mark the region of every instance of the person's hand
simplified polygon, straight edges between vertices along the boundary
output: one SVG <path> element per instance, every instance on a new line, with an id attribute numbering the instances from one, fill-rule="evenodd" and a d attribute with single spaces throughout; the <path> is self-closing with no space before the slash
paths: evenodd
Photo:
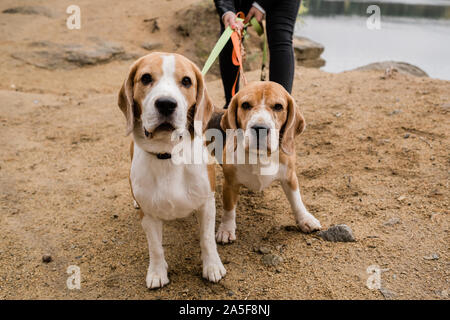
<path id="1" fill-rule="evenodd" d="M 232 12 L 227 12 L 223 17 L 223 22 L 226 29 L 229 25 L 233 30 L 240 32 L 244 29 L 244 23 L 241 21 L 236 20 L 237 18 L 236 14 Z"/>
<path id="2" fill-rule="evenodd" d="M 244 23 L 245 24 L 249 22 L 252 18 L 253 16 L 260 24 L 264 17 L 264 13 L 262 12 L 258 9 L 256 7 L 252 6 L 252 8 L 251 8 L 246 16 Z"/>

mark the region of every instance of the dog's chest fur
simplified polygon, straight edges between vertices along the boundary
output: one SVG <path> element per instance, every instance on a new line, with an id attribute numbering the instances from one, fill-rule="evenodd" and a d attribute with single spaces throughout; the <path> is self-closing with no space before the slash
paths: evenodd
<path id="1" fill-rule="evenodd" d="M 261 174 L 261 165 L 239 164 L 235 165 L 236 169 L 236 178 L 239 184 L 241 184 L 253 191 L 261 191 L 270 185 L 274 181 L 279 180 L 284 175 L 286 168 L 284 164 L 280 164 L 276 173 L 272 174 Z"/>
<path id="2" fill-rule="evenodd" d="M 197 165 L 191 164 L 174 164 L 171 159 L 161 160 L 141 149 L 135 143 L 130 175 L 131 184 L 134 196 L 145 214 L 149 214 L 163 220 L 169 220 L 186 217 L 204 204 L 207 199 L 213 195 L 208 178 L 206 164 Z"/>

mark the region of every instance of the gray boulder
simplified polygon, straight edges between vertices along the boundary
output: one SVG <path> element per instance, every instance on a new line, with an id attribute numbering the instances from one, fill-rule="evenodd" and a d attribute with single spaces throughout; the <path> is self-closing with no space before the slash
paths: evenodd
<path id="1" fill-rule="evenodd" d="M 313 59 L 297 60 L 298 62 L 297 64 L 303 67 L 308 68 L 319 68 L 323 67 L 326 63 L 326 61 L 325 60 L 321 58 L 316 58 L 318 59 Z"/>
<path id="2" fill-rule="evenodd" d="M 158 42 L 146 42 L 141 44 L 141 47 L 146 50 L 151 51 L 162 48 L 163 44 Z"/>
<path id="3" fill-rule="evenodd" d="M 296 37 L 293 42 L 294 50 L 297 62 L 298 65 L 309 68 L 319 68 L 325 65 L 325 60 L 320 57 L 324 50 L 324 46 L 316 42 L 304 37 Z"/>
<path id="4" fill-rule="evenodd" d="M 121 54 L 124 54 L 125 52 L 122 46 L 112 43 L 108 42 L 105 42 L 89 47 L 80 47 L 82 48 L 76 46 L 70 47 L 65 50 L 65 60 L 70 63 L 73 63 L 79 66 L 93 65 L 98 64 L 105 63 L 111 61 L 115 57 Z"/>
<path id="5" fill-rule="evenodd" d="M 95 39 L 93 44 L 88 45 L 72 44 L 58 44 L 47 41 L 33 42 L 29 45 L 30 49 L 22 52 L 16 52 L 11 55 L 14 58 L 37 67 L 51 70 L 58 69 L 73 69 L 79 67 L 89 66 L 106 63 L 116 60 L 128 60 L 135 59 L 141 55 L 126 53 L 122 46 L 111 42 Z"/>
<path id="6" fill-rule="evenodd" d="M 316 42 L 305 37 L 295 37 L 293 43 L 294 49 L 297 60 L 307 60 L 316 59 L 320 57 L 324 50 L 324 46 Z"/>
<path id="7" fill-rule="evenodd" d="M 396 70 L 400 73 L 405 74 L 411 75 L 419 77 L 428 77 L 427 73 L 418 67 L 411 64 L 405 62 L 389 61 L 385 61 L 383 62 L 378 62 L 359 67 L 352 70 L 360 70 L 364 71 L 369 70 L 377 70 L 386 71 L 387 69 Z"/>
<path id="8" fill-rule="evenodd" d="M 53 17 L 53 14 L 48 8 L 40 6 L 18 6 L 20 7 L 15 7 L 6 9 L 2 11 L 2 13 L 7 14 L 16 14 L 35 15 L 40 15 L 48 17 Z"/>

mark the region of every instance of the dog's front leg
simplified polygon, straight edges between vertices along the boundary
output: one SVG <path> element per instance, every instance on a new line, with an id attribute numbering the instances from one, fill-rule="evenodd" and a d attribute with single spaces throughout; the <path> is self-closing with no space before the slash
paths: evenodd
<path id="1" fill-rule="evenodd" d="M 162 244 L 163 222 L 160 220 L 144 214 L 141 224 L 146 234 L 148 242 L 150 260 L 146 280 L 147 287 L 151 289 L 162 287 L 170 282 L 167 275 L 167 270 L 168 266 L 165 260 L 163 248 Z"/>
<path id="2" fill-rule="evenodd" d="M 297 178 L 294 173 L 290 178 L 290 180 L 282 180 L 281 183 L 282 187 L 291 206 L 293 212 L 295 216 L 296 221 L 298 225 L 303 232 L 308 233 L 321 229 L 321 225 L 319 221 L 310 213 L 308 211 L 304 205 L 301 197 L 300 192 L 299 186 Z"/>
<path id="3" fill-rule="evenodd" d="M 223 213 L 220 224 L 218 230 L 216 234 L 216 241 L 223 244 L 230 243 L 236 240 L 236 208 L 239 196 L 239 186 L 232 184 L 225 179 L 223 189 Z"/>
<path id="4" fill-rule="evenodd" d="M 218 282 L 226 273 L 226 271 L 217 252 L 217 247 L 214 236 L 215 224 L 215 201 L 214 194 L 211 194 L 204 205 L 198 210 L 198 218 L 200 226 L 200 237 L 201 253 L 203 265 L 203 277 L 208 280 L 214 282 Z"/>

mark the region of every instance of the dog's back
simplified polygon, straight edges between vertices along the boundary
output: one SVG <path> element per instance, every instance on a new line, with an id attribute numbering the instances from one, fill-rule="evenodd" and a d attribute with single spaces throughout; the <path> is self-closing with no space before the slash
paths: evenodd
<path id="1" fill-rule="evenodd" d="M 226 110 L 222 110 L 215 108 L 211 118 L 207 126 L 207 129 L 219 129 L 224 136 L 225 133 L 221 127 L 220 123 L 222 118 L 225 111 Z"/>

